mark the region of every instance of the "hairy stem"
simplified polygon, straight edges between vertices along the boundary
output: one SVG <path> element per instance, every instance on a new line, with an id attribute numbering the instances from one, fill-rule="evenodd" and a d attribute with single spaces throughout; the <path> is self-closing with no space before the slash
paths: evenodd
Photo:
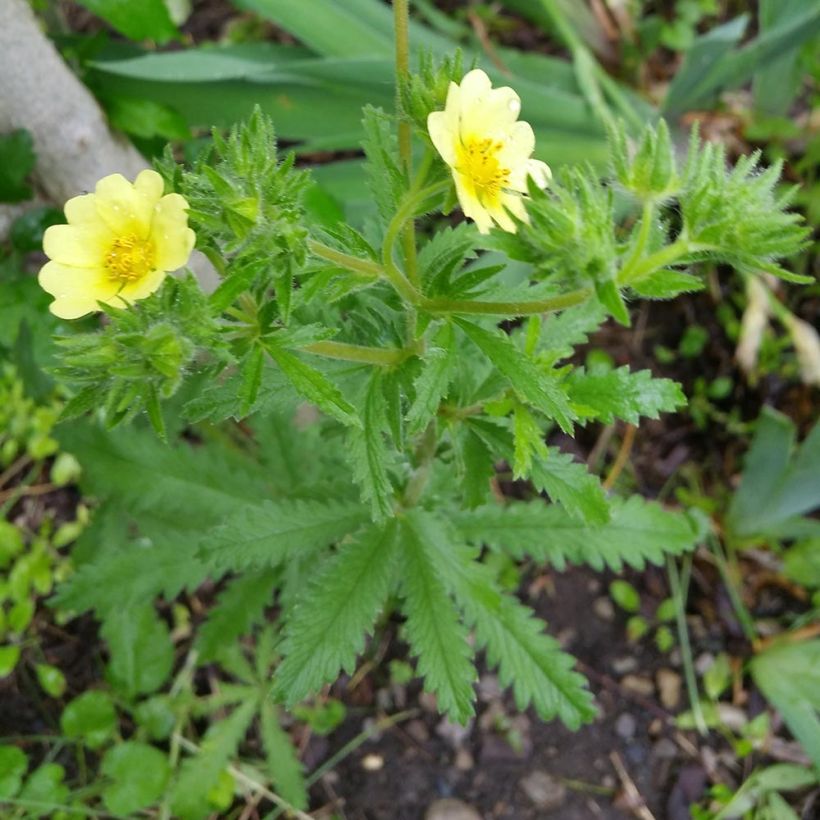
<path id="1" fill-rule="evenodd" d="M 567 293 L 532 301 L 500 302 L 451 299 L 445 298 L 425 299 L 421 305 L 424 310 L 433 313 L 458 313 L 505 316 L 512 317 L 546 313 L 558 311 L 580 304 L 588 300 L 593 292 L 591 288 L 582 288 Z"/>
<path id="2" fill-rule="evenodd" d="M 313 255 L 352 271 L 375 278 L 380 277 L 383 273 L 383 268 L 376 262 L 351 255 L 333 248 L 313 239 L 307 239 L 307 245 Z"/>
<path id="3" fill-rule="evenodd" d="M 416 353 L 416 349 L 412 347 L 404 348 L 386 348 L 370 347 L 334 341 L 320 341 L 303 347 L 304 352 L 339 360 L 385 366 L 389 366 L 401 363 Z"/>

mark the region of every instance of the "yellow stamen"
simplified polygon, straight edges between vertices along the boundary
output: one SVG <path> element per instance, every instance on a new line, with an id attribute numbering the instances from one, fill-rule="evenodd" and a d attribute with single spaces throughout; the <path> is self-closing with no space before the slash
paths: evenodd
<path id="1" fill-rule="evenodd" d="M 457 146 L 457 159 L 456 170 L 472 183 L 478 197 L 483 202 L 494 202 L 509 182 L 510 169 L 501 167 L 498 156 L 503 147 L 502 143 L 488 138 L 481 139 L 469 138 L 461 141 Z"/>
<path id="2" fill-rule="evenodd" d="M 154 269 L 155 254 L 153 244 L 149 241 L 132 234 L 115 239 L 105 259 L 105 266 L 111 278 L 125 283 L 139 280 Z"/>

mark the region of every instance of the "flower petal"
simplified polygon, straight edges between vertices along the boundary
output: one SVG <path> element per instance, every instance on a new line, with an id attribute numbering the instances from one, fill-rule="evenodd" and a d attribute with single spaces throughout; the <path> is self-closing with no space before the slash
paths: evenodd
<path id="1" fill-rule="evenodd" d="M 43 250 L 50 259 L 63 264 L 79 268 L 101 266 L 113 240 L 112 232 L 105 224 L 98 220 L 97 224 L 90 222 L 79 225 L 54 225 L 47 228 L 43 237 Z"/>
<path id="2" fill-rule="evenodd" d="M 514 90 L 508 87 L 503 87 L 496 89 L 491 89 L 478 99 L 472 105 L 463 107 L 461 117 L 461 134 L 469 136 L 482 133 L 496 136 L 503 140 L 503 136 L 509 127 L 516 121 L 521 109 L 520 98 Z"/>
<path id="3" fill-rule="evenodd" d="M 474 221 L 480 233 L 488 234 L 492 226 L 492 219 L 487 209 L 481 202 L 476 193 L 475 189 L 470 180 L 459 174 L 454 175 L 456 191 L 459 203 L 465 216 Z"/>
<path id="4" fill-rule="evenodd" d="M 153 209 L 158 199 L 149 196 L 154 187 L 150 177 L 146 177 L 139 190 L 120 174 L 114 174 L 103 178 L 98 182 L 95 190 L 97 210 L 100 216 L 114 232 L 122 235 L 135 234 L 141 238 L 147 237 L 150 227 Z"/>
<path id="5" fill-rule="evenodd" d="M 71 198 L 65 203 L 64 210 L 66 218 L 69 224 L 76 225 L 95 225 L 101 223 L 101 219 L 97 211 L 96 204 L 96 195 L 90 193 Z"/>
<path id="6" fill-rule="evenodd" d="M 154 208 L 151 230 L 151 237 L 154 241 L 157 267 L 164 271 L 174 271 L 187 263 L 195 242 L 195 234 L 187 225 L 187 215 L 188 203 L 180 194 L 170 194 L 161 198 Z"/>
<path id="7" fill-rule="evenodd" d="M 103 269 L 90 267 L 75 267 L 67 266 L 54 261 L 45 264 L 38 274 L 38 282 L 43 289 L 57 298 L 66 297 L 79 299 L 87 298 L 94 302 L 99 299 L 104 299 L 117 292 L 118 284 L 109 278 Z"/>
<path id="8" fill-rule="evenodd" d="M 137 280 L 129 283 L 122 287 L 116 294 L 116 300 L 123 299 L 129 302 L 145 298 L 153 293 L 160 287 L 166 276 L 166 271 L 158 269 L 149 273 Z M 117 301 L 111 300 L 110 304 L 118 305 Z M 120 301 L 119 306 L 122 306 Z"/>
<path id="9" fill-rule="evenodd" d="M 427 123 L 429 135 L 434 146 L 446 164 L 453 168 L 456 162 L 456 145 L 458 138 L 458 131 L 451 127 L 452 118 L 446 110 L 441 112 L 433 112 L 429 114 Z"/>
<path id="10" fill-rule="evenodd" d="M 486 73 L 480 69 L 474 69 L 465 75 L 460 85 L 460 99 L 462 114 L 470 109 L 489 93 L 492 87 L 490 79 Z"/>
<path id="11" fill-rule="evenodd" d="M 95 299 L 85 296 L 80 296 L 76 297 L 59 297 L 48 306 L 51 313 L 60 318 L 69 320 L 79 318 L 93 312 L 99 311 L 100 308 Z"/>

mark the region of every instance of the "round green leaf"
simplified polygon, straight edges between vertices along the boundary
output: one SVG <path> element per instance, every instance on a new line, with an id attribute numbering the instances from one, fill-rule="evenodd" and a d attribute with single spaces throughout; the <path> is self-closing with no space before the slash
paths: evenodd
<path id="1" fill-rule="evenodd" d="M 42 689 L 49 695 L 53 697 L 58 698 L 62 696 L 66 689 L 66 681 L 62 672 L 56 667 L 46 664 L 37 664 L 35 668 L 38 680 Z"/>
<path id="2" fill-rule="evenodd" d="M 133 713 L 138 725 L 145 730 L 150 738 L 154 740 L 163 740 L 170 736 L 175 722 L 175 716 L 170 704 L 169 697 L 159 695 L 140 702 Z"/>
<path id="3" fill-rule="evenodd" d="M 101 773 L 113 781 L 102 791 L 102 799 L 107 809 L 114 814 L 129 815 L 149 806 L 162 796 L 170 774 L 170 766 L 164 753 L 152 746 L 138 742 L 126 742 L 114 747 L 107 752 L 101 764 Z"/>
<path id="4" fill-rule="evenodd" d="M 640 608 L 640 596 L 636 589 L 628 582 L 623 580 L 615 580 L 610 585 L 610 594 L 614 602 L 625 611 L 632 613 L 636 613 Z"/>
<path id="5" fill-rule="evenodd" d="M 88 747 L 93 749 L 101 746 L 114 734 L 117 723 L 116 713 L 112 702 L 108 694 L 100 691 L 89 691 L 82 694 L 67 705 L 62 714 L 60 722 L 63 733 L 69 738 L 82 738 Z"/>
<path id="6" fill-rule="evenodd" d="M 6 677 L 13 671 L 16 666 L 20 656 L 20 647 L 16 645 L 8 645 L 6 646 L 0 646 L 0 679 Z"/>
<path id="7" fill-rule="evenodd" d="M 16 527 L 7 521 L 0 520 L 0 568 L 6 567 L 14 556 L 16 556 L 23 548 L 23 540 L 22 535 Z"/>
<path id="8" fill-rule="evenodd" d="M 28 766 L 28 762 L 26 756 L 21 749 L 13 746 L 3 745 L 0 749 L 0 801 L 6 799 L 14 797 L 18 792 Z"/>
<path id="9" fill-rule="evenodd" d="M 65 771 L 60 764 L 48 763 L 41 766 L 33 772 L 26 782 L 20 795 L 21 800 L 52 804 L 64 804 L 69 796 L 69 789 L 63 782 Z"/>

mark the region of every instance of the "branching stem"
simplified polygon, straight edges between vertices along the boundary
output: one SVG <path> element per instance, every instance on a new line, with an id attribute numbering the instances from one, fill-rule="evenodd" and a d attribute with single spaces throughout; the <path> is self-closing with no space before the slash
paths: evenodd
<path id="1" fill-rule="evenodd" d="M 308 239 L 307 244 L 310 251 L 317 257 L 334 263 L 346 269 L 378 279 L 383 273 L 383 269 L 377 262 L 345 253 L 313 239 Z"/>
<path id="2" fill-rule="evenodd" d="M 399 364 L 417 352 L 416 346 L 412 346 L 405 348 L 388 348 L 370 347 L 334 341 L 319 341 L 304 347 L 303 351 L 333 359 L 360 363 L 387 366 Z"/>

